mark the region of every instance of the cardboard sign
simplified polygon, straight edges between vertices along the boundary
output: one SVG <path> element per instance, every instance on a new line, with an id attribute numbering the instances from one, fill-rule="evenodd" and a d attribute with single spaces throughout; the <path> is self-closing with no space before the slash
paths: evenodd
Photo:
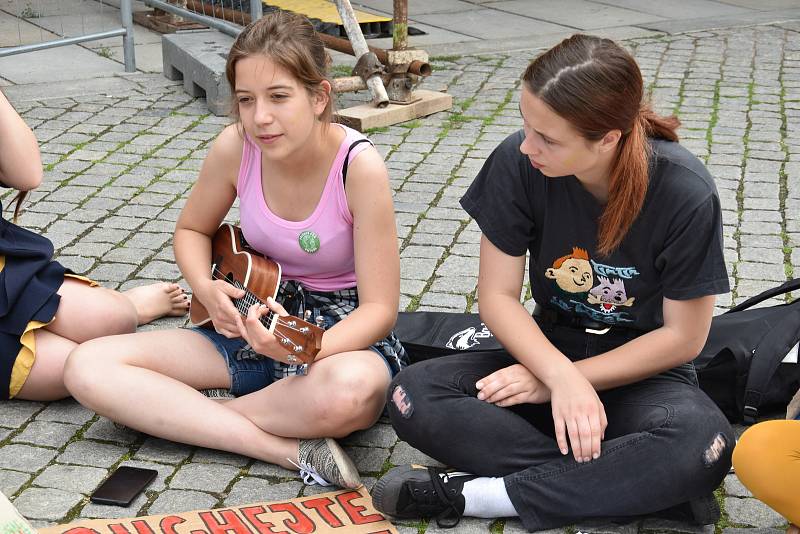
<path id="1" fill-rule="evenodd" d="M 136 518 L 87 520 L 70 524 L 40 529 L 39 534 L 306 534 L 315 533 L 398 534 L 387 518 L 374 509 L 369 493 L 364 488 L 360 490 L 349 490 L 327 493 L 278 502 L 251 504 L 224 508 Z"/>
<path id="2" fill-rule="evenodd" d="M 22 517 L 16 509 L 4 495 L 0 492 L 0 534 L 36 534 L 36 530 Z"/>

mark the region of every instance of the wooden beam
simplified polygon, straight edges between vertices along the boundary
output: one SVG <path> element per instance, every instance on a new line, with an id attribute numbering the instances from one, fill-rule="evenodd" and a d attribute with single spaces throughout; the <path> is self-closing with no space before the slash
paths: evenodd
<path id="1" fill-rule="evenodd" d="M 360 131 L 368 129 L 387 126 L 425 116 L 452 108 L 453 102 L 453 97 L 446 93 L 427 90 L 417 90 L 412 93 L 417 99 L 412 103 L 403 105 L 390 103 L 387 107 L 378 108 L 371 104 L 364 104 L 340 110 L 337 114 L 337 121 Z"/>

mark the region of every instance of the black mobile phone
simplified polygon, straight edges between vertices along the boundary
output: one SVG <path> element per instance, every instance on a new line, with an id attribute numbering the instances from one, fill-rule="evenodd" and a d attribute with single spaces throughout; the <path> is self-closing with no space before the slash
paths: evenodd
<path id="1" fill-rule="evenodd" d="M 156 470 L 125 466 L 121 466 L 110 475 L 95 491 L 90 497 L 90 501 L 100 504 L 106 504 L 122 506 L 130 506 L 136 496 L 146 488 L 156 477 L 158 473 Z"/>

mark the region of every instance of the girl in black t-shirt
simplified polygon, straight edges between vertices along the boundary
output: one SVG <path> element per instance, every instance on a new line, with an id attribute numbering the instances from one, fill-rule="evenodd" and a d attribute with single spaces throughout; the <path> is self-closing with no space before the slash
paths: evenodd
<path id="1" fill-rule="evenodd" d="M 139 325 L 165 315 L 183 316 L 188 311 L 188 301 L 178 284 L 158 283 L 131 289 L 122 293 L 100 287 L 90 280 L 73 274 L 52 259 L 53 245 L 49 240 L 0 217 L 0 400 L 12 398 L 45 401 L 69 397 L 63 381 L 64 363 L 71 350 L 83 341 L 101 336 L 131 332 Z M 15 221 L 27 192 L 37 187 L 42 181 L 42 164 L 36 138 L 2 93 L 0 93 L 0 185 L 18 190 L 14 215 Z"/>
<path id="2" fill-rule="evenodd" d="M 625 516 L 659 513 L 704 524 L 716 522 L 720 512 L 712 493 L 728 471 L 734 438 L 726 418 L 699 388 L 691 361 L 706 342 L 716 295 L 730 290 L 722 250 L 721 212 L 714 183 L 703 165 L 677 143 L 678 119 L 657 116 L 644 101 L 642 74 L 631 55 L 611 40 L 576 34 L 535 59 L 524 72 L 520 102 L 523 130 L 510 136 L 494 151 L 461 202 L 482 229 L 478 288 L 480 316 L 508 353 L 472 353 L 441 358 L 413 365 L 396 376 L 389 389 L 389 414 L 400 438 L 459 472 L 401 466 L 390 470 L 377 484 L 372 495 L 379 510 L 398 517 L 436 517 L 441 526 L 454 526 L 462 515 L 482 517 L 519 516 L 528 530 L 548 529 L 592 517 Z M 519 301 L 528 253 L 532 293 L 537 305 L 532 316 Z"/>

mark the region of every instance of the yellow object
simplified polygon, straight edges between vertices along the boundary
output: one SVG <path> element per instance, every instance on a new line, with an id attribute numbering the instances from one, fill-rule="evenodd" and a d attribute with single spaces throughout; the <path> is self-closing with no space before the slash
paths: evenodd
<path id="1" fill-rule="evenodd" d="M 35 359 L 36 349 L 34 331 L 47 325 L 48 323 L 37 321 L 30 321 L 27 325 L 25 330 L 20 337 L 21 347 L 15 360 L 12 368 L 9 385 L 9 398 L 14 398 L 20 391 L 29 375 Z M 64 276 L 85 282 L 92 286 L 99 285 L 91 279 L 78 275 L 66 274 Z M 4 270 L 5 262 L 5 257 L 0 255 L 0 271 Z"/>
<path id="2" fill-rule="evenodd" d="M 738 442 L 733 453 L 733 463 L 738 478 L 751 492 L 757 498 L 785 517 L 795 525 L 800 525 L 800 494 L 797 483 L 800 478 L 800 420 L 773 420 L 760 423 L 746 430 Z"/>
<path id="3" fill-rule="evenodd" d="M 272 7 L 276 7 L 284 10 L 303 14 L 310 18 L 337 24 L 342 26 L 342 20 L 334 3 L 324 0 L 267 0 L 265 4 Z M 358 23 L 388 22 L 392 20 L 390 17 L 382 16 L 353 9 Z"/>

